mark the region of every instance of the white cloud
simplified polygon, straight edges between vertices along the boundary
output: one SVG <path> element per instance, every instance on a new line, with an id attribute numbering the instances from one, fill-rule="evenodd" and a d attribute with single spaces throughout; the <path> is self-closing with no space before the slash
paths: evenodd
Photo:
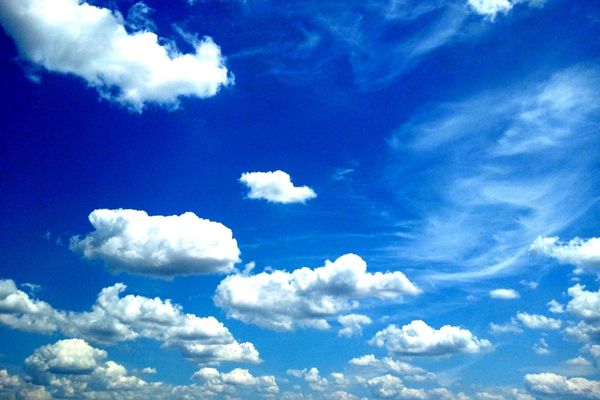
<path id="1" fill-rule="evenodd" d="M 576 285 L 568 289 L 568 293 L 572 298 L 567 305 L 566 309 L 569 313 L 588 321 L 600 320 L 600 290 L 596 291 L 597 292 L 586 291 L 584 286 L 580 284 L 576 284 Z"/>
<path id="2" fill-rule="evenodd" d="M 285 172 L 280 170 L 265 172 L 246 172 L 241 175 L 240 181 L 249 188 L 248 198 L 253 199 L 262 199 L 276 203 L 303 203 L 316 197 L 316 193 L 309 186 L 303 186 L 297 187 L 292 183 L 290 175 Z"/>
<path id="3" fill-rule="evenodd" d="M 76 0 L 6 0 L 0 10 L 0 22 L 8 34 L 14 39 L 20 54 L 23 58 L 50 71 L 78 76 L 97 89 L 103 97 L 111 98 L 140 112 L 148 102 L 172 106 L 177 105 L 180 97 L 192 96 L 201 98 L 215 95 L 220 87 L 231 84 L 233 80 L 229 75 L 219 48 L 209 37 L 194 43 L 195 54 L 183 54 L 177 51 L 174 45 L 161 45 L 156 34 L 146 31 L 128 33 L 119 14 L 108 9 L 98 7 Z"/>
<path id="4" fill-rule="evenodd" d="M 530 251 L 555 259 L 560 263 L 576 265 L 575 266 L 588 268 L 592 270 L 600 269 L 600 238 L 593 238 L 587 239 L 575 238 L 566 243 L 560 242 L 558 237 L 539 237 L 530 245 Z"/>
<path id="5" fill-rule="evenodd" d="M 471 6 L 474 11 L 480 14 L 493 18 L 499 13 L 504 13 L 510 10 L 513 6 L 512 2 L 508 0 L 468 0 L 469 5 Z"/>
<path id="6" fill-rule="evenodd" d="M 566 361 L 567 364 L 574 366 L 590 366 L 591 364 L 591 362 L 585 358 L 581 356 L 580 356 L 573 358 Z"/>
<path id="7" fill-rule="evenodd" d="M 529 374 L 525 375 L 525 382 L 529 390 L 535 394 L 552 396 L 558 398 L 565 396 L 574 396 L 579 398 L 600 399 L 600 381 L 590 380 L 579 377 L 568 378 L 568 377 L 552 373 L 541 373 L 539 374 Z"/>
<path id="8" fill-rule="evenodd" d="M 563 305 L 555 300 L 554 299 L 547 303 L 547 304 L 549 308 L 549 312 L 553 313 L 558 314 L 564 313 L 565 310 Z"/>
<path id="9" fill-rule="evenodd" d="M 499 13 L 506 13 L 512 9 L 516 5 L 522 3 L 526 3 L 531 6 L 536 7 L 542 6 L 545 2 L 545 0 L 468 0 L 468 3 L 475 12 L 485 16 L 493 20 Z"/>
<path id="10" fill-rule="evenodd" d="M 550 354 L 549 346 L 544 338 L 540 338 L 533 346 L 532 348 L 536 354 L 541 355 L 546 355 Z"/>
<path id="11" fill-rule="evenodd" d="M 532 314 L 521 312 L 516 314 L 516 319 L 522 323 L 526 327 L 532 329 L 536 329 L 555 330 L 560 329 L 561 325 L 561 321 L 541 315 L 537 314 Z"/>
<path id="12" fill-rule="evenodd" d="M 144 367 L 141 372 L 145 374 L 152 375 L 156 374 L 157 372 L 156 368 L 152 367 Z"/>
<path id="13" fill-rule="evenodd" d="M 95 230 L 82 238 L 78 236 L 71 238 L 71 249 L 82 253 L 86 258 L 103 260 L 111 270 L 168 278 L 178 275 L 222 273 L 230 272 L 239 261 L 240 252 L 231 230 L 222 224 L 198 217 L 191 211 L 178 216 L 150 216 L 144 211 L 121 209 L 112 210 L 98 209 L 89 214 L 89 220 Z"/>
<path id="14" fill-rule="evenodd" d="M 19 297 L 24 304 L 32 303 L 35 307 L 23 311 L 22 307 L 0 309 L 0 322 L 16 329 L 46 333 L 60 332 L 66 336 L 83 338 L 96 343 L 111 344 L 117 342 L 146 338 L 162 342 L 164 346 L 179 350 L 185 357 L 200 364 L 208 364 L 228 361 L 256 363 L 260 361 L 259 355 L 251 342 L 239 343 L 224 325 L 213 317 L 201 317 L 183 312 L 181 306 L 174 304 L 169 300 L 132 295 L 119 296 L 127 287 L 120 283 L 103 289 L 89 312 L 76 312 L 56 310 L 46 303 L 36 300 L 32 300 L 23 292 L 19 291 L 11 280 L 0 281 L 0 287 L 4 292 L 0 297 Z"/>
<path id="15" fill-rule="evenodd" d="M 297 327 L 309 327 L 321 329 L 329 328 L 328 320 L 359 306 L 359 299 L 370 298 L 397 300 L 406 295 L 417 295 L 421 291 L 399 271 L 383 273 L 379 272 L 373 273 L 367 272 L 367 265 L 363 259 L 353 254 L 346 254 L 333 262 L 326 261 L 325 266 L 312 269 L 305 267 L 289 272 L 278 270 L 251 275 L 238 274 L 226 277 L 218 286 L 214 298 L 216 305 L 226 310 L 228 316 L 246 322 L 273 329 L 284 330 L 292 330 Z"/>
<path id="16" fill-rule="evenodd" d="M 62 374 L 78 374 L 89 373 L 97 367 L 107 355 L 105 351 L 94 348 L 82 339 L 65 339 L 50 345 L 43 346 L 35 350 L 35 352 L 25 360 L 26 366 L 40 372 L 46 372 Z"/>
<path id="17" fill-rule="evenodd" d="M 342 325 L 342 329 L 339 330 L 338 335 L 346 337 L 358 336 L 362 335 L 362 326 L 371 324 L 372 320 L 368 316 L 359 314 L 349 314 L 338 317 L 338 322 Z"/>
<path id="18" fill-rule="evenodd" d="M 428 356 L 440 356 L 461 353 L 475 353 L 492 348 L 491 343 L 485 339 L 479 339 L 468 330 L 459 327 L 447 325 L 443 326 L 438 330 L 434 329 L 421 320 L 416 320 L 400 328 L 392 324 L 383 330 L 376 333 L 369 343 L 378 347 L 383 347 L 392 353 L 403 355 Z"/>
<path id="19" fill-rule="evenodd" d="M 516 299 L 520 297 L 518 292 L 513 289 L 509 289 L 500 288 L 492 290 L 491 290 L 489 294 L 491 298 L 498 299 L 508 300 L 512 299 Z"/>
<path id="20" fill-rule="evenodd" d="M 392 375 L 387 374 L 385 375 L 376 377 L 368 380 L 367 384 L 375 396 L 379 398 L 407 399 L 426 400 L 428 397 L 425 390 L 408 388 L 404 386 L 401 379 Z"/>
<path id="21" fill-rule="evenodd" d="M 236 393 L 239 389 L 252 390 L 258 393 L 269 394 L 278 394 L 279 388 L 273 375 L 258 376 L 254 376 L 246 369 L 236 368 L 227 373 L 221 372 L 214 368 L 208 368 L 204 367 L 197 371 L 193 376 L 197 380 L 201 381 L 204 386 L 205 393 L 216 395 L 224 393 Z"/>
<path id="22" fill-rule="evenodd" d="M 382 370 L 404 375 L 420 375 L 426 373 L 424 369 L 412 365 L 406 362 L 395 360 L 389 357 L 386 357 L 382 359 L 378 359 L 372 354 L 354 358 L 349 361 L 349 364 L 360 367 L 366 367 L 372 369 Z"/>
<path id="23" fill-rule="evenodd" d="M 313 391 L 324 392 L 327 388 L 329 383 L 327 379 L 321 376 L 319 370 L 314 367 L 309 369 L 297 370 L 292 369 L 287 371 L 287 374 L 295 377 L 304 379 L 304 380 Z"/>

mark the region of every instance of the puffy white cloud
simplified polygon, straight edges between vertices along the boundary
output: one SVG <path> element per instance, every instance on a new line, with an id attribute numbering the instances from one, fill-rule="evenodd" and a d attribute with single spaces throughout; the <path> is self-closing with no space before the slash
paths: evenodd
<path id="1" fill-rule="evenodd" d="M 365 261 L 355 254 L 346 254 L 333 262 L 327 261 L 324 266 L 313 269 L 305 267 L 289 272 L 278 270 L 251 275 L 238 274 L 226 277 L 218 286 L 214 298 L 216 305 L 226 310 L 228 316 L 246 322 L 273 329 L 284 330 L 292 330 L 298 326 L 325 329 L 329 328 L 328 320 L 359 306 L 359 300 L 364 298 L 399 299 L 406 295 L 416 295 L 421 292 L 401 271 L 368 273 Z"/>
<path id="2" fill-rule="evenodd" d="M 518 312 L 515 318 L 522 323 L 526 327 L 532 329 L 538 329 L 553 330 L 560 329 L 561 325 L 561 321 L 556 319 L 550 318 L 542 315 L 536 314 L 531 314 L 523 312 Z"/>
<path id="3" fill-rule="evenodd" d="M 587 239 L 575 238 L 566 243 L 560 242 L 558 237 L 538 237 L 530 247 L 530 251 L 549 257 L 556 259 L 559 263 L 569 264 L 594 270 L 600 268 L 600 238 L 593 238 Z"/>
<path id="4" fill-rule="evenodd" d="M 527 3 L 532 6 L 538 7 L 544 4 L 545 0 L 468 0 L 468 3 L 473 10 L 477 13 L 485 16 L 493 20 L 497 14 L 506 13 L 512 9 L 516 5 L 520 3 Z"/>
<path id="5" fill-rule="evenodd" d="M 514 6 L 510 0 L 468 0 L 469 5 L 471 6 L 474 11 L 480 14 L 493 18 L 499 13 L 503 13 L 508 11 Z"/>
<path id="6" fill-rule="evenodd" d="M 25 360 L 26 366 L 39 372 L 47 372 L 61 374 L 82 374 L 92 372 L 107 355 L 105 351 L 94 348 L 82 339 L 65 339 L 50 345 L 43 346 L 35 350 L 35 352 Z"/>
<path id="7" fill-rule="evenodd" d="M 392 375 L 387 374 L 385 375 L 376 377 L 368 380 L 367 384 L 371 389 L 374 395 L 379 398 L 407 399 L 426 400 L 428 397 L 425 390 L 408 388 L 404 386 L 401 379 Z"/>
<path id="8" fill-rule="evenodd" d="M 362 326 L 371 324 L 372 320 L 368 316 L 360 314 L 349 314 L 338 317 L 338 322 L 342 325 L 342 329 L 339 330 L 338 335 L 346 337 L 358 336 L 362 335 Z"/>
<path id="9" fill-rule="evenodd" d="M 314 367 L 313 368 L 300 370 L 292 369 L 287 371 L 287 374 L 295 377 L 304 379 L 304 380 L 312 390 L 320 392 L 324 392 L 328 386 L 328 380 L 320 375 L 320 373 L 318 369 Z"/>
<path id="10" fill-rule="evenodd" d="M 95 230 L 82 238 L 77 236 L 71 238 L 71 249 L 82 253 L 87 259 L 99 259 L 105 261 L 108 267 L 113 270 L 168 278 L 178 275 L 224 273 L 232 271 L 235 263 L 239 262 L 240 251 L 230 229 L 220 223 L 197 217 L 194 213 L 188 212 L 178 216 L 150 216 L 144 211 L 124 209 L 98 209 L 90 213 L 89 220 Z"/>
<path id="11" fill-rule="evenodd" d="M 48 304 L 42 301 L 31 299 L 28 294 L 18 289 L 13 280 L 0 280 L 0 322 L 13 328 L 30 332 L 45 333 L 50 333 L 56 331 L 58 327 L 57 324 L 61 322 L 64 317 L 61 313 L 56 311 Z"/>
<path id="12" fill-rule="evenodd" d="M 395 360 L 389 357 L 385 357 L 381 359 L 376 358 L 372 353 L 364 356 L 354 358 L 349 361 L 349 364 L 358 367 L 368 368 L 372 370 L 377 370 L 391 372 L 398 374 L 405 375 L 415 378 L 425 378 L 433 376 L 433 374 L 427 373 L 424 369 L 412 365 L 406 362 Z M 424 379 L 416 379 L 420 381 Z"/>
<path id="13" fill-rule="evenodd" d="M 584 286 L 580 284 L 576 284 L 576 285 L 568 289 L 568 293 L 572 298 L 567 305 L 566 309 L 570 313 L 585 320 L 591 321 L 596 320 L 600 320 L 600 290 L 596 291 L 597 292 L 586 291 Z"/>
<path id="14" fill-rule="evenodd" d="M 585 358 L 581 356 L 580 356 L 573 358 L 566 361 L 567 364 L 574 366 L 590 366 L 591 364 L 591 362 Z"/>
<path id="15" fill-rule="evenodd" d="M 529 374 L 525 375 L 525 382 L 527 387 L 533 394 L 546 395 L 558 398 L 564 398 L 564 396 L 573 396 L 579 398 L 596 399 L 600 399 L 600 381 L 590 380 L 579 377 L 568 378 L 568 377 L 552 373 L 542 373 L 538 374 Z"/>
<path id="16" fill-rule="evenodd" d="M 33 304 L 30 308 L 16 307 L 0 309 L 0 322 L 17 329 L 32 331 L 32 327 L 44 327 L 35 331 L 46 333 L 59 332 L 67 336 L 83 338 L 92 342 L 107 344 L 141 338 L 146 338 L 162 342 L 165 346 L 179 350 L 185 357 L 200 364 L 217 363 L 224 361 L 247 362 L 256 363 L 261 361 L 253 343 L 239 343 L 224 325 L 213 317 L 200 317 L 196 315 L 184 313 L 181 306 L 174 304 L 169 300 L 132 295 L 120 296 L 127 287 L 121 283 L 102 289 L 90 311 L 84 312 L 76 312 L 56 310 L 46 303 L 30 299 L 26 293 L 19 291 L 12 280 L 0 281 L 0 286 L 4 291 L 0 299 L 15 293 L 23 304 Z"/>
<path id="17" fill-rule="evenodd" d="M 378 347 L 384 347 L 389 351 L 396 354 L 422 356 L 439 356 L 460 353 L 475 353 L 492 348 L 491 343 L 485 339 L 479 339 L 468 330 L 459 327 L 447 325 L 443 326 L 438 330 L 434 329 L 421 320 L 416 320 L 400 328 L 393 324 L 380 331 L 371 339 L 369 343 Z"/>
<path id="18" fill-rule="evenodd" d="M 563 305 L 555 300 L 554 299 L 547 303 L 547 304 L 549 308 L 549 312 L 553 313 L 558 314 L 564 313 L 565 310 Z"/>
<path id="19" fill-rule="evenodd" d="M 276 203 L 303 203 L 308 200 L 316 197 L 316 193 L 309 186 L 302 186 L 298 187 L 293 185 L 290 175 L 285 172 L 280 170 L 265 172 L 246 172 L 241 175 L 240 181 L 249 188 L 248 198 L 253 199 L 262 199 Z"/>
<path id="20" fill-rule="evenodd" d="M 516 299 L 520 297 L 518 292 L 513 289 L 509 289 L 500 288 L 492 290 L 489 293 L 490 297 L 494 299 L 500 299 L 505 300 Z"/>
<path id="21" fill-rule="evenodd" d="M 221 86 L 232 84 L 233 80 L 224 64 L 219 47 L 208 37 L 194 42 L 195 54 L 181 54 L 173 44 L 161 45 L 157 34 L 147 31 L 128 33 L 119 14 L 106 8 L 100 8 L 78 0 L 6 0 L 0 10 L 0 22 L 6 31 L 15 41 L 21 57 L 50 71 L 78 76 L 97 89 L 103 97 L 111 98 L 141 112 L 146 102 L 177 106 L 179 97 L 190 96 L 203 98 L 215 95 Z"/>
<path id="22" fill-rule="evenodd" d="M 274 377 L 270 375 L 254 377 L 247 369 L 236 368 L 229 372 L 225 373 L 221 372 L 214 368 L 202 368 L 195 373 L 193 377 L 202 382 L 204 386 L 204 390 L 213 394 L 230 393 L 234 393 L 240 389 L 250 389 L 258 393 L 267 394 L 278 394 L 279 388 Z"/>

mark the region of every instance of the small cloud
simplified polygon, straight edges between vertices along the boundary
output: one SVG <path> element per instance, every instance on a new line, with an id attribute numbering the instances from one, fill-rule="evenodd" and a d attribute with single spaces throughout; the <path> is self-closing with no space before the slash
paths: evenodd
<path id="1" fill-rule="evenodd" d="M 144 367 L 141 372 L 145 374 L 152 375 L 157 373 L 157 372 L 156 368 L 150 367 Z"/>
<path id="2" fill-rule="evenodd" d="M 518 292 L 512 289 L 508 289 L 498 288 L 500 289 L 495 289 L 490 291 L 489 294 L 491 298 L 496 299 L 508 300 L 515 299 L 519 298 L 520 296 Z"/>
<path id="3" fill-rule="evenodd" d="M 285 172 L 280 170 L 265 172 L 247 172 L 242 174 L 239 180 L 249 188 L 248 198 L 253 199 L 263 199 L 275 203 L 303 203 L 317 196 L 313 189 L 307 186 L 303 186 L 297 187 L 292 183 L 290 175 Z"/>
<path id="4" fill-rule="evenodd" d="M 560 314 L 565 312 L 564 305 L 563 305 L 555 300 L 553 298 L 551 301 L 547 303 L 547 304 L 549 308 L 549 312 L 556 314 Z"/>
<path id="5" fill-rule="evenodd" d="M 540 338 L 532 347 L 535 353 L 539 355 L 546 355 L 550 354 L 549 346 L 548 345 L 544 338 Z"/>

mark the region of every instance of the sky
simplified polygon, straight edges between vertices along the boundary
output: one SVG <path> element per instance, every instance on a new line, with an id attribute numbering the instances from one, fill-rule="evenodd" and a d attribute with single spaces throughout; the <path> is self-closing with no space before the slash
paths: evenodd
<path id="1" fill-rule="evenodd" d="M 414 399 L 467 400 L 600 399 L 600 79 L 600 3 L 594 0 L 321 0 L 144 0 L 0 0 L 0 95 L 0 319 L 0 399 L 259 399 L 314 400 Z"/>

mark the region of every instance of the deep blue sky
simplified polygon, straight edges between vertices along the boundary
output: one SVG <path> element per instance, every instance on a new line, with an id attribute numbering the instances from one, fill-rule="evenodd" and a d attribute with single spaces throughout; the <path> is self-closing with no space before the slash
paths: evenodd
<path id="1" fill-rule="evenodd" d="M 125 392 L 145 398 L 255 398 L 259 396 L 288 399 L 465 398 L 479 399 L 600 398 L 600 295 L 599 182 L 600 118 L 600 2 L 583 0 L 329 1 L 212 0 L 157 2 L 51 0 L 0 0 L 0 92 L 4 100 L 0 115 L 0 299 L 0 397 L 39 396 L 86 398 L 123 398 Z M 115 314 L 74 314 L 91 312 L 100 291 L 119 282 L 128 286 L 121 297 L 138 294 L 140 302 L 181 305 L 175 313 L 217 318 L 238 344 L 249 342 L 259 355 L 253 360 L 220 355 L 210 360 L 188 354 L 180 346 L 191 343 L 174 333 L 173 320 L 131 314 L 132 308 L 107 307 Z M 187 212 L 230 228 L 240 254 L 230 265 L 193 252 L 176 240 L 221 241 L 214 228 L 184 228 L 181 215 Z M 251 185 L 240 181 L 243 172 L 286 172 L 295 186 L 281 191 L 289 200 L 293 189 L 308 186 L 316 196 L 282 202 L 269 193 L 253 196 Z M 125 210 L 146 211 L 155 229 L 123 239 L 115 221 L 92 227 L 87 215 L 103 208 L 129 221 Z M 336 275 L 327 263 L 352 252 L 368 264 L 361 274 L 354 258 L 348 271 Z M 101 243 L 117 236 L 141 254 L 134 259 Z M 195 60 L 189 70 L 175 68 L 177 60 L 208 48 L 221 51 Z M 106 328 L 124 323 L 135 336 L 120 333 L 109 341 L 87 317 Z M 130 387 L 105 371 L 107 359 L 126 367 Z M 318 282 L 307 289 L 292 271 L 307 267 Z M 153 31 L 159 40 L 148 38 L 124 51 L 119 45 Z M 77 365 L 62 365 L 59 351 L 71 352 Z M 171 252 L 158 265 L 155 257 L 161 245 Z M 94 362 L 87 345 L 107 353 Z M 203 61 L 221 73 L 221 78 L 210 78 Z M 344 316 L 360 320 L 344 333 Z M 154 216 L 174 216 L 171 228 Z M 150 382 L 164 382 L 163 389 L 147 391 Z M 410 363 L 412 370 L 391 367 L 392 362 Z M 244 384 L 232 377 L 247 368 Z M 167 51 L 163 61 L 147 49 Z M 238 300 L 221 298 L 228 287 Z M 274 282 L 286 275 L 287 290 Z M 429 328 L 410 333 L 422 320 Z M 64 377 L 63 386 L 51 383 L 53 377 Z M 369 365 L 356 359 L 373 354 Z M 164 242 L 148 241 L 156 233 Z M 250 261 L 255 269 L 241 272 Z M 259 278 L 270 283 L 260 290 Z"/>

